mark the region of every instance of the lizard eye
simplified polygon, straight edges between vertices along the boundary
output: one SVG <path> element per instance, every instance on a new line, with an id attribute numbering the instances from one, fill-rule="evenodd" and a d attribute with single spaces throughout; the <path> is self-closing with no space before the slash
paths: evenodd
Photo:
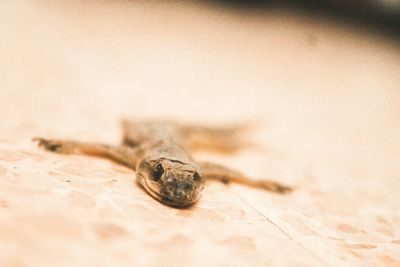
<path id="1" fill-rule="evenodd" d="M 198 172 L 195 172 L 193 176 L 194 181 L 199 182 L 201 179 L 201 177 Z"/>
<path id="2" fill-rule="evenodd" d="M 157 182 L 160 180 L 162 175 L 163 175 L 164 171 L 162 164 L 158 163 L 160 164 L 157 164 L 153 170 L 151 177 L 152 179 L 153 180 Z"/>

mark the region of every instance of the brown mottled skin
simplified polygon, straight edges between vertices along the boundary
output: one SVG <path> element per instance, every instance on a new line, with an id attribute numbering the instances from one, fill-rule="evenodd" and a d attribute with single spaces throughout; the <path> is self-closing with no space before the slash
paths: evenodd
<path id="1" fill-rule="evenodd" d="M 39 146 L 54 152 L 68 154 L 78 153 L 108 158 L 128 166 L 136 171 L 139 184 L 154 198 L 164 204 L 175 207 L 188 207 L 197 201 L 204 186 L 204 179 L 215 179 L 224 182 L 235 182 L 280 193 L 289 192 L 290 188 L 272 181 L 264 180 L 253 180 L 238 172 L 213 163 L 195 162 L 188 152 L 198 149 L 214 150 L 225 153 L 234 152 L 240 148 L 239 135 L 244 127 L 240 126 L 225 128 L 213 128 L 194 125 L 186 125 L 171 121 L 151 120 L 144 121 L 124 120 L 122 124 L 123 128 L 123 143 L 118 146 L 113 146 L 102 144 L 78 142 L 67 140 L 36 138 L 32 139 L 38 142 Z"/>

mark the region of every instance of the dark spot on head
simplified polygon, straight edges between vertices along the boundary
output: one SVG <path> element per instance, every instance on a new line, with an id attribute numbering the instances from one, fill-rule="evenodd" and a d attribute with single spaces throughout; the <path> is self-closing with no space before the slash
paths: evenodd
<path id="1" fill-rule="evenodd" d="M 164 203 L 170 203 L 170 199 L 165 195 L 162 195 L 161 198 L 162 199 L 161 202 Z"/>
<path id="2" fill-rule="evenodd" d="M 194 181 L 196 182 L 200 182 L 201 181 L 201 177 L 198 172 L 195 172 L 193 176 Z"/>
<path id="3" fill-rule="evenodd" d="M 161 179 L 161 175 L 162 176 L 164 172 L 164 168 L 163 168 L 162 164 L 157 164 L 153 170 L 151 177 L 152 180 L 157 182 Z"/>

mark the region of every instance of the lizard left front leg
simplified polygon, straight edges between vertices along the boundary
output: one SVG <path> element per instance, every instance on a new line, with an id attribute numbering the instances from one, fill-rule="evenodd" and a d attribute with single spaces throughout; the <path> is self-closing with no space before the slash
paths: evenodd
<path id="1" fill-rule="evenodd" d="M 274 192 L 283 194 L 292 191 L 292 188 L 270 180 L 254 180 L 235 170 L 217 164 L 206 162 L 201 162 L 200 165 L 202 169 L 202 174 L 205 179 L 211 179 L 220 181 L 226 183 L 233 182 L 246 185 L 251 187 L 258 188 Z"/>

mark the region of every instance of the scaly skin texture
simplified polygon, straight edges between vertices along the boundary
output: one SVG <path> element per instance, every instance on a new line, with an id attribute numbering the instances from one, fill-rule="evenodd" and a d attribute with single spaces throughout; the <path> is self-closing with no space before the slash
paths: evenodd
<path id="1" fill-rule="evenodd" d="M 265 180 L 252 180 L 239 172 L 216 164 L 204 162 L 195 162 L 190 155 L 190 151 L 201 149 L 218 151 L 224 153 L 234 152 L 243 146 L 239 137 L 243 127 L 238 126 L 226 128 L 214 128 L 195 125 L 182 124 L 171 121 L 152 120 L 144 121 L 125 120 L 122 122 L 123 134 L 122 145 L 112 146 L 103 144 L 79 142 L 68 140 L 33 138 L 40 146 L 50 151 L 67 154 L 73 154 L 77 153 L 108 158 L 128 166 L 137 172 L 137 179 L 140 185 L 154 198 L 164 204 L 175 207 L 187 207 L 196 202 L 199 198 L 206 179 L 214 179 L 223 182 L 234 182 L 279 193 L 290 192 L 290 188 L 273 181 Z"/>

